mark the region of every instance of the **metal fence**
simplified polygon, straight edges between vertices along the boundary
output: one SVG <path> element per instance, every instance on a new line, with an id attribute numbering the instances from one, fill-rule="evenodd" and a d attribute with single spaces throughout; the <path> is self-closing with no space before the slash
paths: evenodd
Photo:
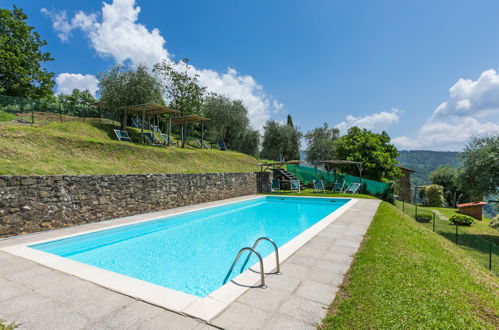
<path id="1" fill-rule="evenodd" d="M 444 237 L 466 251 L 471 256 L 497 276 L 499 275 L 499 247 L 491 241 L 495 238 L 486 239 L 481 235 L 471 233 L 467 227 L 451 224 L 448 220 L 444 220 L 432 210 L 426 207 L 422 207 L 416 204 L 409 203 L 402 200 L 396 200 L 395 204 L 399 209 L 422 225 Z"/>
<path id="2" fill-rule="evenodd" d="M 94 105 L 75 104 L 71 102 L 67 102 L 57 97 L 51 97 L 40 99 L 34 99 L 0 95 L 0 110 L 11 113 L 21 115 L 22 119 L 34 123 L 37 116 L 40 117 L 40 113 L 47 114 L 52 114 L 50 119 L 64 121 L 74 120 L 74 117 L 83 118 L 93 118 L 106 119 L 114 121 L 120 121 L 119 114 L 112 111 L 108 111 L 100 106 Z"/>

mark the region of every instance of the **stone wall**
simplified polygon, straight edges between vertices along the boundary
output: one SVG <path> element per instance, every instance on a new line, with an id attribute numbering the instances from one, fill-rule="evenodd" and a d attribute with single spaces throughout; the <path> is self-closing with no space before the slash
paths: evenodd
<path id="1" fill-rule="evenodd" d="M 260 173 L 211 173 L 209 174 L 165 174 L 143 175 L 72 175 L 50 176 L 0 176 L 0 237 L 9 236 L 98 221 L 178 207 L 257 193 L 257 176 L 262 177 Z M 258 181 L 263 182 L 261 177 Z"/>

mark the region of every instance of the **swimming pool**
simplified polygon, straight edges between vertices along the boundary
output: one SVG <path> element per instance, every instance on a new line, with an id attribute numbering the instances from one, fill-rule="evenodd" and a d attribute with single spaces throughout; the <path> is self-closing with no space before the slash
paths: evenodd
<path id="1" fill-rule="evenodd" d="M 270 238 L 281 247 L 350 201 L 350 199 L 286 197 L 266 196 L 147 221 L 32 245 L 31 248 L 144 281 L 199 297 L 205 297 L 257 262 L 255 255 L 243 266 L 244 258 L 228 277 L 228 271 L 238 251 L 243 247 L 252 246 L 256 239 L 265 236 Z M 263 242 L 258 246 L 258 250 L 264 258 L 273 252 L 272 246 L 267 242 Z"/>

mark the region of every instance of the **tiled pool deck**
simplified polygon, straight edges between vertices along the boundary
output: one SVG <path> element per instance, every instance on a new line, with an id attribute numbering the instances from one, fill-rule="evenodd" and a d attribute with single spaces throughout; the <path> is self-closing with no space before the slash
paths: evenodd
<path id="1" fill-rule="evenodd" d="M 212 319 L 208 323 L 169 311 L 104 288 L 92 283 L 43 266 L 31 261 L 0 251 L 0 318 L 21 324 L 20 329 L 205 329 L 213 328 L 234 329 L 312 329 L 324 317 L 328 305 L 332 302 L 346 272 L 374 215 L 379 204 L 378 200 L 359 199 L 354 205 L 319 233 L 282 264 L 282 275 L 266 275 L 267 289 L 250 289 L 220 314 Z M 139 220 L 143 215 L 46 232 L 0 241 L 0 249 L 9 246 L 42 240 Z M 178 208 L 186 212 L 197 206 Z M 212 202 L 205 205 L 216 205 L 221 202 Z"/>

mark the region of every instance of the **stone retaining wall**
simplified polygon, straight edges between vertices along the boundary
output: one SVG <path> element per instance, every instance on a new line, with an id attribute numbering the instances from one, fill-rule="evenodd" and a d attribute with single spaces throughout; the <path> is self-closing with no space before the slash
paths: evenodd
<path id="1" fill-rule="evenodd" d="M 258 173 L 211 173 L 209 174 L 164 174 L 142 175 L 72 175 L 50 176 L 0 176 L 0 237 L 9 236 L 98 221 L 161 210 L 182 206 L 257 193 L 257 181 L 262 182 L 262 175 Z"/>

